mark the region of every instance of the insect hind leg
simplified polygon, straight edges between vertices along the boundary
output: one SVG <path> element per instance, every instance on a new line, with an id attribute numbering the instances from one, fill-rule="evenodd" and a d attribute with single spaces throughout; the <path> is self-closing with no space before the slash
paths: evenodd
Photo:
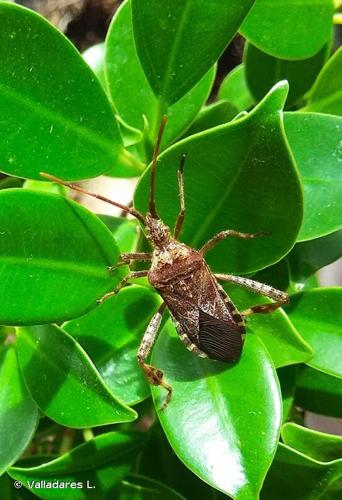
<path id="1" fill-rule="evenodd" d="M 275 302 L 266 304 L 262 304 L 254 306 L 240 313 L 243 319 L 255 313 L 269 313 L 286 304 L 289 302 L 288 294 L 265 284 L 247 278 L 225 274 L 214 274 L 216 279 L 236 284 L 258 294 L 272 298 Z"/>
<path id="2" fill-rule="evenodd" d="M 138 361 L 149 383 L 156 386 L 161 386 L 167 391 L 167 395 L 163 404 L 160 409 L 164 410 L 170 401 L 172 396 L 172 387 L 164 381 L 163 371 L 145 362 L 150 353 L 158 333 L 162 318 L 163 313 L 165 309 L 165 304 L 163 303 L 151 320 L 145 332 L 138 351 L 137 356 Z"/>

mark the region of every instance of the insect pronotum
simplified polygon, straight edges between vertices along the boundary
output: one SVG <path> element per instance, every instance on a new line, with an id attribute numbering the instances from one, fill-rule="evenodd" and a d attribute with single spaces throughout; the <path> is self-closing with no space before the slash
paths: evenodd
<path id="1" fill-rule="evenodd" d="M 253 233 L 245 233 L 230 229 L 219 232 L 198 250 L 178 241 L 185 217 L 185 204 L 183 171 L 186 155 L 182 154 L 178 176 L 180 209 L 173 232 L 159 217 L 155 202 L 155 182 L 157 162 L 161 140 L 166 123 L 166 116 L 162 121 L 153 154 L 150 179 L 149 211 L 146 215 L 133 208 L 121 204 L 94 193 L 89 193 L 73 183 L 66 182 L 49 174 L 41 173 L 43 177 L 111 204 L 136 217 L 145 227 L 147 237 L 153 249 L 153 253 L 122 253 L 119 264 L 110 269 L 116 269 L 118 265 L 129 264 L 133 261 L 151 261 L 149 270 L 132 271 L 127 275 L 115 290 L 106 294 L 99 302 L 115 294 L 132 278 L 147 277 L 150 283 L 162 297 L 163 303 L 151 320 L 142 339 L 137 355 L 138 361 L 150 384 L 165 387 L 167 394 L 162 409 L 166 407 L 171 398 L 173 388 L 164 380 L 163 371 L 146 362 L 158 333 L 164 311 L 167 307 L 181 340 L 188 349 L 199 356 L 226 362 L 236 362 L 241 355 L 245 333 L 245 317 L 255 313 L 268 313 L 288 302 L 288 295 L 272 287 L 247 278 L 225 274 L 215 274 L 209 268 L 204 258 L 205 254 L 219 242 L 228 237 L 250 239 L 269 234 L 263 232 Z M 275 302 L 255 306 L 241 312 L 238 311 L 224 289 L 220 286 L 219 281 L 226 281 L 246 288 L 254 292 L 272 298 Z"/>

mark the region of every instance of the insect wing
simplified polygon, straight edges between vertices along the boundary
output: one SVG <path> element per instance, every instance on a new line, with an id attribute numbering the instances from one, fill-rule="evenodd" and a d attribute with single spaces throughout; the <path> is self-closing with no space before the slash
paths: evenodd
<path id="1" fill-rule="evenodd" d="M 212 316 L 199 309 L 199 326 L 198 335 L 199 341 L 198 343 L 200 350 L 207 354 L 209 358 L 227 362 L 232 362 L 238 360 L 241 354 L 243 342 L 241 333 L 239 328 L 235 322 L 227 322 L 221 319 Z"/>

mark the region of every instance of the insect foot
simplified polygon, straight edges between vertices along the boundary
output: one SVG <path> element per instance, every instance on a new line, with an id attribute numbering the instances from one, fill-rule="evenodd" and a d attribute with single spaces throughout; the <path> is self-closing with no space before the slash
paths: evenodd
<path id="1" fill-rule="evenodd" d="M 172 395 L 172 387 L 163 380 L 163 372 L 159 369 L 147 364 L 143 363 L 141 365 L 144 371 L 145 375 L 148 380 L 150 384 L 157 386 L 161 386 L 165 388 L 167 392 L 167 394 L 164 402 L 160 409 L 162 412 L 166 408 L 171 399 Z"/>

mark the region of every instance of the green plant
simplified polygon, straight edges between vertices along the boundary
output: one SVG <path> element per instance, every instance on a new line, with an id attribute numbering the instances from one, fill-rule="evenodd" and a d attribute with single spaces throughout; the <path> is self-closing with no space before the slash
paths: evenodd
<path id="1" fill-rule="evenodd" d="M 338 258 L 341 246 L 341 73 L 341 48 L 331 56 L 332 6 L 331 0 L 272 2 L 265 1 L 133 0 L 123 3 L 110 26 L 105 44 L 96 48 L 96 76 L 66 38 L 35 12 L 0 1 L 0 133 L 0 169 L 13 177 L 0 180 L 0 444 L 1 498 L 68 498 L 201 499 L 231 497 L 240 500 L 265 499 L 337 499 L 341 493 L 342 467 L 342 439 L 305 428 L 302 409 L 341 418 L 341 289 L 319 287 L 315 272 Z M 96 300 L 116 286 L 129 270 L 126 266 L 109 273 L 106 267 L 118 263 L 119 253 L 147 247 L 142 233 L 138 239 L 136 221 L 95 215 L 71 200 L 60 186 L 40 181 L 41 170 L 69 180 L 83 180 L 103 174 L 113 177 L 140 176 L 133 203 L 141 211 L 147 210 L 149 162 L 162 114 L 169 116 L 158 165 L 156 203 L 162 219 L 173 226 L 178 209 L 176 176 L 180 155 L 186 151 L 185 187 L 187 211 L 182 240 L 197 248 L 219 230 L 271 231 L 270 237 L 249 241 L 226 241 L 208 254 L 208 264 L 217 271 L 251 275 L 291 293 L 290 305 L 269 315 L 257 315 L 250 320 L 242 358 L 233 368 L 193 356 L 178 340 L 172 323 L 167 321 L 152 353 L 152 363 L 162 368 L 175 394 L 165 413 L 159 411 L 161 390 L 148 387 L 135 358 L 141 335 L 161 299 L 145 281 L 134 283 L 99 306 Z M 218 93 L 219 101 L 205 105 L 214 81 L 216 61 L 238 29 L 248 39 L 243 64 L 227 75 Z M 240 289 L 228 288 L 239 309 L 263 301 Z M 43 487 L 41 481 L 75 481 L 76 486 L 63 489 Z M 15 490 L 13 480 L 21 481 L 26 488 Z"/>

